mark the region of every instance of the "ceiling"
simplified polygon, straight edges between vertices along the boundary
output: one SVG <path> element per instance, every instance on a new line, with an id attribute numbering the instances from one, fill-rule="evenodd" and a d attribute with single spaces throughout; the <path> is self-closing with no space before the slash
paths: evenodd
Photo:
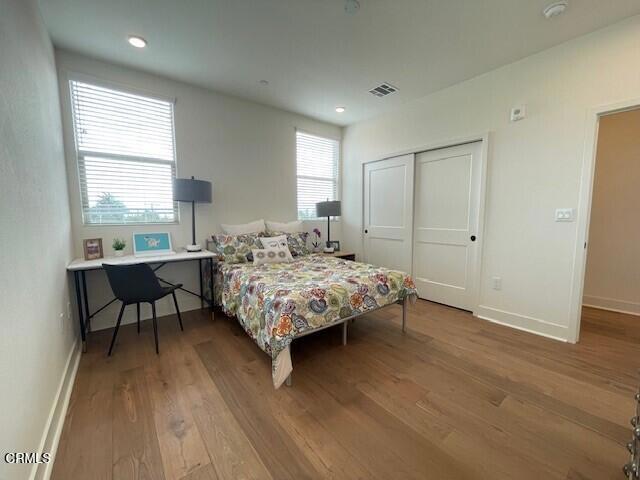
<path id="1" fill-rule="evenodd" d="M 356 14 L 345 14 L 344 0 L 40 0 L 41 9 L 55 45 L 96 57 L 342 125 L 353 123 L 516 60 L 640 12 L 639 0 L 571 0 L 565 15 L 548 20 L 540 13 L 549 0 L 360 0 L 361 8 Z M 399 92 L 384 98 L 376 98 L 367 91 L 383 81 L 398 87 Z M 131 47 L 126 41 L 129 34 L 136 34 L 148 39 L 148 47 L 141 50 Z M 335 112 L 335 106 L 347 107 L 342 115 Z M 265 86 L 258 82 L 264 79 L 270 83 Z"/>

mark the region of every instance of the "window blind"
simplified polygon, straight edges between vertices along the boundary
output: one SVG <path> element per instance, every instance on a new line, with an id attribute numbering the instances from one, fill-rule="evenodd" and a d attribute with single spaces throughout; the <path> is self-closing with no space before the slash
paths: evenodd
<path id="1" fill-rule="evenodd" d="M 175 161 L 173 115 L 173 102 L 166 101 L 72 80 L 70 85 L 82 204 L 83 222 L 89 224 L 170 223 L 177 221 L 177 205 L 173 201 L 172 182 L 176 175 Z"/>
<path id="2" fill-rule="evenodd" d="M 337 200 L 338 169 L 339 155 L 339 142 L 333 139 L 325 138 L 298 131 L 296 135 L 297 179 L 297 201 L 298 219 L 317 219 L 315 205 L 319 202 L 329 200 Z"/>

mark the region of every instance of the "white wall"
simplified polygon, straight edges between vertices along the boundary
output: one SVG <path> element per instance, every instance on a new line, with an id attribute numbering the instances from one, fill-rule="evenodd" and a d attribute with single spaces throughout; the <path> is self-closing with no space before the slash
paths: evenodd
<path id="1" fill-rule="evenodd" d="M 640 204 L 638 200 L 640 189 L 640 109 L 604 116 L 599 123 L 597 150 L 589 233 L 589 244 L 584 292 L 584 304 L 620 310 L 640 315 Z"/>
<path id="2" fill-rule="evenodd" d="M 197 204 L 197 235 L 200 243 L 212 232 L 220 232 L 220 223 L 241 223 L 261 218 L 279 221 L 296 220 L 296 187 L 295 128 L 330 137 L 341 138 L 341 128 L 298 115 L 167 79 L 92 59 L 65 51 L 56 51 L 58 67 L 69 177 L 71 209 L 76 257 L 82 256 L 82 238 L 102 238 L 106 255 L 112 255 L 111 243 L 114 237 L 128 238 L 127 254 L 131 252 L 131 234 L 135 231 L 169 230 L 176 248 L 191 242 L 191 217 L 189 204 L 181 204 L 181 224 L 166 226 L 86 226 L 82 224 L 76 159 L 70 113 L 68 79 L 70 74 L 79 73 L 123 87 L 176 99 L 175 112 L 175 128 L 178 176 L 210 180 L 214 183 L 213 204 Z M 194 291 L 198 290 L 197 266 L 188 263 L 166 267 L 158 273 L 168 280 L 181 282 Z M 103 272 L 92 272 L 88 276 L 92 311 L 111 297 Z M 114 326 L 119 306 L 114 305 L 95 317 L 93 324 L 94 330 Z M 199 299 L 180 292 L 178 300 L 182 310 L 199 308 Z M 173 306 L 169 297 L 159 304 L 158 315 L 174 313 Z M 340 222 L 332 225 L 332 238 L 340 240 Z M 128 322 L 135 320 L 135 307 L 124 320 Z M 144 305 L 142 314 L 149 316 L 149 309 Z"/>
<path id="3" fill-rule="evenodd" d="M 634 17 L 611 27 L 574 40 L 410 103 L 398 110 L 349 127 L 345 131 L 343 145 L 343 240 L 347 248 L 362 250 L 362 163 L 405 150 L 490 131 L 485 224 L 479 315 L 539 333 L 565 339 L 570 338 L 570 302 L 575 249 L 578 241 L 576 223 L 554 223 L 554 209 L 561 207 L 578 207 L 588 111 L 594 107 L 640 96 L 640 17 Z M 509 124 L 509 108 L 523 103 L 527 105 L 528 119 Z M 502 291 L 492 290 L 490 280 L 495 274 L 502 277 Z"/>
<path id="4" fill-rule="evenodd" d="M 33 465 L 11 465 L 4 462 L 5 453 L 48 451 L 51 445 L 44 442 L 48 424 L 74 344 L 73 324 L 67 316 L 69 298 L 67 277 L 65 268 L 72 255 L 72 240 L 57 82 L 53 50 L 39 13 L 35 0 L 0 0 L 0 176 L 0 453 L 0 479 L 21 479 L 29 477 Z"/>

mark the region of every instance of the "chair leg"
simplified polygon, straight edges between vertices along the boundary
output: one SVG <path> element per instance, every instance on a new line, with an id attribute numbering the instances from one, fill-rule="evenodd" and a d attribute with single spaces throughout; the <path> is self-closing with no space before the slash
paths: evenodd
<path id="1" fill-rule="evenodd" d="M 184 331 L 181 315 L 178 305 L 176 297 L 175 292 L 172 292 L 173 299 L 177 315 L 180 327 L 182 331 Z"/>
<path id="2" fill-rule="evenodd" d="M 139 335 L 140 331 L 140 303 L 138 303 L 136 304 L 137 310 L 137 332 Z"/>
<path id="3" fill-rule="evenodd" d="M 156 354 L 160 354 L 159 353 L 158 334 L 157 319 L 156 315 L 155 302 L 151 302 L 152 312 L 153 322 L 154 334 L 155 340 Z"/>
<path id="4" fill-rule="evenodd" d="M 121 322 L 123 314 L 125 307 L 125 305 L 126 304 L 122 303 L 115 328 L 111 343 L 109 348 L 108 355 L 109 356 L 111 356 L 117 335 Z"/>

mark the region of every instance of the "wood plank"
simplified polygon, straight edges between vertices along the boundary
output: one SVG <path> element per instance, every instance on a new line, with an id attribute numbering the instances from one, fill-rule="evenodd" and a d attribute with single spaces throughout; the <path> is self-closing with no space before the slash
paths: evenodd
<path id="1" fill-rule="evenodd" d="M 145 370 L 146 381 L 152 405 L 152 411 L 164 467 L 165 474 L 168 480 L 179 479 L 196 469 L 210 462 L 209 456 L 194 420 L 183 385 L 190 380 L 188 369 L 178 367 L 180 356 L 174 351 L 178 348 L 170 342 L 164 341 L 162 347 L 161 355 L 156 359 L 150 358 Z"/>
<path id="2" fill-rule="evenodd" d="M 268 403 L 271 413 L 294 440 L 304 454 L 318 472 L 321 478 L 336 479 L 352 478 L 357 479 L 367 479 L 375 477 L 373 472 L 347 452 L 336 440 L 332 433 L 327 429 L 307 411 L 306 407 L 290 395 L 291 389 L 285 388 L 278 390 L 272 390 L 271 370 L 270 362 L 265 355 L 255 360 L 235 367 L 238 375 L 242 378 L 245 386 L 254 395 L 262 398 Z M 251 346 L 237 336 L 235 341 L 223 343 L 219 345 L 224 354 L 225 349 L 245 349 Z"/>
<path id="3" fill-rule="evenodd" d="M 116 387 L 113 414 L 113 479 L 161 480 L 165 478 L 161 454 L 153 418 L 154 413 L 147 386 L 144 372 L 140 367 L 122 372 Z"/>
<path id="4" fill-rule="evenodd" d="M 408 333 L 400 331 L 401 309 L 395 306 L 364 316 L 349 326 L 349 345 L 341 346 L 341 329 L 332 329 L 294 341 L 292 346 L 294 369 L 292 388 L 272 389 L 269 358 L 250 340 L 236 321 L 217 312 L 213 322 L 207 310 L 188 312 L 184 315 L 185 332 L 179 332 L 174 315 L 160 319 L 161 356 L 155 356 L 151 323 L 144 322 L 139 336 L 133 325 L 122 327 L 113 357 L 106 357 L 111 331 L 96 332 L 90 336 L 89 352 L 82 357 L 51 478 L 58 480 L 81 478 L 175 478 L 181 480 L 321 478 L 344 479 L 447 478 L 607 480 L 617 478 L 627 455 L 624 446 L 630 435 L 628 419 L 633 413 L 633 392 L 637 389 L 639 369 L 640 345 L 636 318 L 585 308 L 580 344 L 565 344 L 475 319 L 469 313 L 421 301 L 409 307 Z"/>
<path id="5" fill-rule="evenodd" d="M 274 419 L 260 397 L 252 396 L 232 369 L 229 359 L 214 348 L 211 342 L 205 342 L 195 347 L 206 368 L 210 370 L 210 374 L 229 408 L 274 478 L 281 479 L 306 479 L 317 478 L 318 474 L 311 464 L 300 451 L 298 447 Z M 215 369 L 216 364 L 225 366 L 225 369 Z"/>
<path id="6" fill-rule="evenodd" d="M 212 464 L 207 464 L 196 469 L 192 471 L 181 479 L 179 480 L 219 480 L 215 469 Z"/>
<path id="7" fill-rule="evenodd" d="M 112 478 L 112 438 L 114 383 L 117 372 L 112 363 L 105 362 L 103 347 L 109 332 L 102 332 L 92 336 L 91 344 L 92 349 L 81 358 L 66 417 L 51 476 L 52 480 L 64 480 L 85 477 L 87 472 L 91 472 L 92 477 L 99 480 Z"/>

